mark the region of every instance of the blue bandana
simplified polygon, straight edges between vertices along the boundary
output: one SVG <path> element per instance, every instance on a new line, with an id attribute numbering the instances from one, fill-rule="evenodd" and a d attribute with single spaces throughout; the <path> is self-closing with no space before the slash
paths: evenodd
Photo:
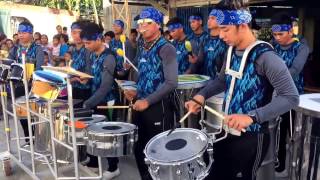
<path id="1" fill-rule="evenodd" d="M 120 20 L 115 20 L 113 24 L 119 26 L 123 29 L 124 29 L 124 22 Z"/>
<path id="2" fill-rule="evenodd" d="M 183 28 L 183 25 L 180 23 L 174 23 L 176 24 L 171 24 L 168 26 L 168 30 L 171 32 L 177 29 L 182 28 Z"/>
<path id="3" fill-rule="evenodd" d="M 98 39 L 102 39 L 103 35 L 100 33 L 95 33 L 97 34 L 90 35 L 86 34 L 86 35 L 83 36 L 85 37 L 82 37 L 82 40 L 95 41 Z"/>
<path id="4" fill-rule="evenodd" d="M 189 21 L 195 20 L 199 21 L 203 19 L 199 16 L 198 16 L 193 15 L 189 17 Z"/>
<path id="5" fill-rule="evenodd" d="M 78 23 L 73 23 L 71 26 L 71 30 L 77 29 L 81 29 L 81 28 Z"/>
<path id="6" fill-rule="evenodd" d="M 156 9 L 152 7 L 148 7 L 144 9 L 140 12 L 140 19 L 151 19 L 156 22 L 156 23 L 160 25 L 161 24 L 163 23 L 163 14 L 159 11 Z"/>
<path id="7" fill-rule="evenodd" d="M 29 25 L 26 25 L 20 24 L 18 28 L 18 32 L 26 32 L 32 34 L 33 32 L 33 27 Z"/>
<path id="8" fill-rule="evenodd" d="M 252 17 L 249 11 L 245 10 L 224 10 L 214 9 L 210 12 L 210 16 L 215 16 L 217 19 L 217 23 L 220 25 L 234 25 L 247 24 L 251 22 L 252 18 Z"/>
<path id="9" fill-rule="evenodd" d="M 292 26 L 288 24 L 276 24 L 272 25 L 272 32 L 277 32 L 290 31 L 292 28 Z"/>

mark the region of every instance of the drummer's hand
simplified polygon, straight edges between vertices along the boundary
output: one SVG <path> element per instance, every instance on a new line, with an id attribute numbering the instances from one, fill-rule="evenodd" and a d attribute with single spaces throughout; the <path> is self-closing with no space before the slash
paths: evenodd
<path id="1" fill-rule="evenodd" d="M 125 70 L 127 70 L 131 68 L 131 65 L 128 63 L 123 63 L 123 66 Z"/>
<path id="2" fill-rule="evenodd" d="M 146 100 L 137 100 L 133 105 L 133 109 L 137 111 L 143 111 L 149 107 L 149 102 Z"/>
<path id="3" fill-rule="evenodd" d="M 88 84 L 86 83 L 90 80 L 88 79 L 80 79 L 82 78 L 79 79 L 81 84 Z"/>
<path id="4" fill-rule="evenodd" d="M 133 90 L 125 90 L 124 93 L 126 99 L 130 101 L 131 101 L 136 97 L 137 93 L 137 91 Z"/>
<path id="5" fill-rule="evenodd" d="M 189 55 L 189 62 L 193 64 L 194 64 L 198 61 L 198 57 L 195 55 L 191 55 L 193 56 Z"/>
<path id="6" fill-rule="evenodd" d="M 188 100 L 185 104 L 185 108 L 189 110 L 187 111 L 193 112 L 191 113 L 197 114 L 200 110 L 201 106 L 195 102 L 191 100 L 189 102 Z M 204 97 L 200 95 L 197 95 L 192 98 L 194 99 L 201 103 L 202 104 L 204 104 L 205 99 L 204 98 Z"/>
<path id="7" fill-rule="evenodd" d="M 225 121 L 224 119 L 225 124 L 227 124 L 229 128 L 232 128 L 237 130 L 241 132 L 243 128 L 244 129 L 245 129 L 253 123 L 253 121 L 251 117 L 247 115 L 241 114 L 233 114 L 225 116 Z"/>
<path id="8" fill-rule="evenodd" d="M 69 80 L 72 82 L 80 82 L 80 78 L 78 77 L 73 77 Z"/>

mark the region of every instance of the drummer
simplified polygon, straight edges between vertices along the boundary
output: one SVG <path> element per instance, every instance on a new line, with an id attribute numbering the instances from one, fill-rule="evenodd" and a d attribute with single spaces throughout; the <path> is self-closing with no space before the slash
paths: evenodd
<path id="1" fill-rule="evenodd" d="M 237 79 L 234 87 L 232 96 L 228 96 L 231 100 L 224 103 L 228 107 L 224 122 L 231 128 L 241 131 L 243 129 L 247 130 L 239 136 L 228 134 L 227 138 L 215 144 L 214 164 L 208 179 L 255 179 L 257 170 L 263 160 L 269 145 L 270 137 L 268 133 L 268 122 L 283 113 L 297 106 L 299 101 L 298 93 L 290 74 L 282 59 L 274 52 L 271 46 L 264 43 L 257 46 L 253 49 L 246 60 L 246 64 L 243 73 L 242 79 Z M 225 90 L 226 96 L 230 90 L 232 76 L 224 72 L 229 68 L 233 70 L 238 71 L 244 50 L 257 41 L 251 30 L 249 25 L 252 17 L 248 9 L 243 6 L 238 6 L 244 2 L 237 0 L 232 1 L 222 1 L 212 13 L 216 16 L 220 28 L 220 32 L 219 36 L 230 46 L 235 48 L 231 52 L 230 67 L 226 67 L 226 60 L 218 77 L 211 81 L 193 98 L 204 105 L 204 100 Z M 184 104 L 189 111 L 196 113 L 200 110 L 200 106 L 192 100 Z M 272 98 L 273 89 L 279 94 L 276 97 Z"/>
<path id="2" fill-rule="evenodd" d="M 219 34 L 220 30 L 213 10 L 209 15 L 207 24 L 209 31 L 210 29 L 210 34 L 204 38 L 204 40 L 200 47 L 199 54 L 197 55 L 190 56 L 190 60 L 192 63 L 196 63 L 196 67 L 199 72 L 200 70 L 200 74 L 206 75 L 214 79 L 220 71 L 226 51 L 228 46 L 226 44 L 223 40 L 219 38 Z"/>
<path id="3" fill-rule="evenodd" d="M 85 25 L 82 29 L 80 36 L 86 48 L 91 52 L 90 59 L 92 63 L 92 75 L 95 77 L 92 79 L 91 92 L 92 92 L 90 98 L 83 103 L 84 108 L 93 109 L 98 105 L 112 104 L 112 101 L 114 101 L 114 75 L 116 64 L 116 60 L 114 55 L 111 50 L 106 48 L 103 41 L 103 29 L 96 24 L 90 22 Z M 118 166 L 118 158 L 107 158 L 109 165 L 108 170 L 103 173 L 104 178 L 109 179 L 119 175 L 120 173 Z M 91 161 L 86 166 L 93 167 L 97 167 L 97 158 L 93 156 L 89 156 Z M 105 115 L 110 121 L 112 118 L 107 111 L 95 109 L 95 113 Z"/>
<path id="4" fill-rule="evenodd" d="M 278 13 L 271 19 L 273 36 L 275 41 L 274 48 L 278 55 L 281 57 L 288 68 L 298 90 L 299 94 L 303 94 L 304 83 L 303 82 L 303 69 L 308 57 L 309 53 L 309 48 L 305 43 L 301 43 L 299 39 L 295 38 L 294 39 L 294 35 L 292 25 L 292 19 L 288 14 L 284 13 Z M 287 132 L 289 131 L 290 123 L 290 111 L 281 116 L 282 120 L 280 126 L 280 133 L 279 152 L 278 157 L 279 161 L 279 165 L 276 169 L 276 172 L 280 173 L 285 170 L 286 154 L 286 142 Z M 292 112 L 291 116 L 295 118 L 293 111 Z"/>
<path id="5" fill-rule="evenodd" d="M 190 26 L 192 30 L 191 34 L 189 34 L 188 39 L 190 39 L 195 46 L 193 46 L 193 51 L 196 55 L 199 53 L 200 47 L 204 40 L 207 35 L 208 37 L 208 33 L 203 29 L 203 18 L 201 14 L 199 13 L 193 13 L 189 18 L 189 20 Z"/>
<path id="6" fill-rule="evenodd" d="M 124 58 L 116 53 L 118 49 L 123 49 L 123 45 L 121 41 L 120 40 L 120 36 L 123 35 L 124 35 L 124 22 L 121 20 L 115 20 L 113 23 L 113 30 L 115 34 L 115 36 L 111 41 L 109 45 L 110 49 L 113 51 L 116 56 L 116 64 L 117 62 L 116 69 L 116 77 L 117 79 L 128 80 L 129 68 L 129 66 L 124 67 Z M 132 46 L 128 38 L 126 36 L 125 47 L 125 55 L 130 61 L 134 60 L 135 54 L 134 48 Z"/>
<path id="7" fill-rule="evenodd" d="M 26 52 L 26 63 L 31 63 L 35 64 L 35 70 L 39 70 L 43 64 L 44 60 L 44 53 L 42 47 L 34 42 L 33 41 L 33 26 L 30 22 L 24 21 L 19 24 L 18 29 L 18 35 L 19 43 L 16 48 L 12 48 L 12 51 L 10 51 L 8 58 L 12 59 L 17 61 L 17 63 L 22 63 L 22 54 Z M 25 91 L 24 87 L 22 83 L 16 83 L 14 84 L 15 88 L 15 96 L 18 97 L 25 95 Z M 20 122 L 24 132 L 25 137 L 29 137 L 28 124 L 27 119 L 21 119 Z M 25 139 L 26 143 L 24 146 L 28 146 L 29 144 L 29 139 L 27 138 Z"/>
<path id="8" fill-rule="evenodd" d="M 139 127 L 138 136 L 138 141 L 136 145 L 135 154 L 136 160 L 141 177 L 144 180 L 151 180 L 147 167 L 144 162 L 144 157 L 143 150 L 147 143 L 152 137 L 161 132 L 169 129 L 172 125 L 174 120 L 173 115 L 174 115 L 172 105 L 169 98 L 169 94 L 177 87 L 178 69 L 176 58 L 176 50 L 161 34 L 160 30 L 163 20 L 163 16 L 159 11 L 151 7 L 149 7 L 142 10 L 138 21 L 139 29 L 144 39 L 144 46 L 138 58 L 138 65 L 139 75 L 137 83 L 137 91 L 125 91 L 126 98 L 129 100 L 136 100 L 133 106 L 133 121 Z"/>
<path id="9" fill-rule="evenodd" d="M 71 66 L 75 69 L 79 71 L 83 72 L 87 74 L 91 74 L 91 69 L 92 63 L 90 59 L 90 54 L 89 50 L 86 49 L 80 37 L 80 34 L 83 28 L 87 22 L 85 21 L 77 21 L 71 24 L 71 35 L 75 45 L 69 48 L 70 53 L 71 51 L 72 61 Z M 81 79 L 78 77 L 73 77 L 72 79 L 71 77 L 72 86 L 73 92 L 72 90 L 73 98 L 82 100 L 83 101 L 87 100 L 90 96 L 91 92 L 90 83 L 86 80 Z M 83 102 L 76 106 L 82 107 Z"/>
<path id="10" fill-rule="evenodd" d="M 185 34 L 183 26 L 181 20 L 178 18 L 176 17 L 169 20 L 166 26 L 168 27 L 170 34 L 172 37 L 174 41 L 171 43 L 175 46 L 177 55 L 178 70 L 178 74 L 188 74 L 192 73 L 191 70 L 191 65 L 188 59 L 189 59 L 189 55 L 188 51 L 186 47 L 186 42 L 188 41 L 190 42 L 186 35 Z M 191 54 L 193 53 L 191 52 L 190 52 Z"/>

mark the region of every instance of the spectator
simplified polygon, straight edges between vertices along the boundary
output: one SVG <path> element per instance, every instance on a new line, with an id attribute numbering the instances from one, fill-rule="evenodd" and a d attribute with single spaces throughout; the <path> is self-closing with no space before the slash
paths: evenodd
<path id="1" fill-rule="evenodd" d="M 42 34 L 41 37 L 41 45 L 44 51 L 50 51 L 48 50 L 49 46 L 48 41 L 48 36 L 46 34 Z"/>
<path id="2" fill-rule="evenodd" d="M 60 47 L 60 51 L 59 56 L 62 57 L 63 57 L 66 52 L 68 51 L 69 47 L 67 43 L 68 43 L 68 36 L 65 34 L 61 34 L 60 37 L 60 42 L 61 46 Z"/>
<path id="3" fill-rule="evenodd" d="M 42 65 L 47 66 L 52 66 L 50 62 L 50 58 L 48 52 L 46 51 L 44 51 L 44 64 Z"/>
<path id="4" fill-rule="evenodd" d="M 34 40 L 37 45 L 41 45 L 41 39 L 36 39 Z"/>
<path id="5" fill-rule="evenodd" d="M 111 41 L 115 36 L 114 32 L 113 31 L 109 31 L 105 33 L 104 36 L 105 43 L 109 44 Z"/>
<path id="6" fill-rule="evenodd" d="M 57 34 L 62 34 L 63 31 L 61 25 L 58 25 L 56 26 Z"/>
<path id="7" fill-rule="evenodd" d="M 51 51 L 52 61 L 55 62 L 56 62 L 59 61 L 60 47 L 61 46 L 60 41 L 60 35 L 55 35 L 53 38 L 52 44 L 49 48 L 50 53 Z M 57 63 L 53 63 L 55 64 Z"/>
<path id="8" fill-rule="evenodd" d="M 19 43 L 18 34 L 17 33 L 13 35 L 13 41 L 14 45 L 18 45 Z"/>
<path id="9" fill-rule="evenodd" d="M 10 52 L 12 48 L 15 48 L 15 46 L 12 40 L 11 39 L 7 39 L 6 42 L 7 48 L 8 46 L 8 48 Z"/>
<path id="10" fill-rule="evenodd" d="M 163 34 L 165 38 L 166 39 L 171 42 L 172 40 L 172 38 L 169 31 L 168 30 L 163 33 Z"/>
<path id="11" fill-rule="evenodd" d="M 70 65 L 69 64 L 72 58 L 71 51 L 67 51 L 64 55 L 64 60 L 66 65 Z"/>
<path id="12" fill-rule="evenodd" d="M 68 27 L 63 27 L 63 34 L 68 35 L 67 28 Z"/>
<path id="13" fill-rule="evenodd" d="M 41 38 L 41 34 L 39 32 L 35 32 L 33 36 L 34 41 L 42 39 Z"/>
<path id="14" fill-rule="evenodd" d="M 134 49 L 135 48 L 136 50 L 137 46 L 137 41 L 138 33 L 136 29 L 131 29 L 129 37 L 129 39 Z"/>

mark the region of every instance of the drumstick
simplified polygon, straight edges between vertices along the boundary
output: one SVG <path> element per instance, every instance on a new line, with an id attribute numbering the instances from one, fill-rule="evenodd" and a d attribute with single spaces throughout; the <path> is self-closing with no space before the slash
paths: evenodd
<path id="1" fill-rule="evenodd" d="M 130 108 L 133 106 L 131 105 L 129 106 L 97 106 L 98 109 L 123 109 Z"/>
<path id="2" fill-rule="evenodd" d="M 191 113 L 191 111 L 188 111 L 188 113 L 186 113 L 180 120 L 178 125 L 177 123 L 174 127 L 173 125 L 173 128 L 168 132 L 167 136 L 168 136 L 177 128 L 178 128 L 179 125 L 180 124 L 184 122 Z"/>
<path id="3" fill-rule="evenodd" d="M 211 113 L 215 115 L 224 120 L 225 118 L 223 115 L 210 107 L 206 105 L 201 105 L 203 104 L 198 101 L 192 98 L 191 100 L 195 102 L 206 109 L 207 110 Z M 246 130 L 245 129 L 241 129 L 242 132 L 246 132 Z"/>

